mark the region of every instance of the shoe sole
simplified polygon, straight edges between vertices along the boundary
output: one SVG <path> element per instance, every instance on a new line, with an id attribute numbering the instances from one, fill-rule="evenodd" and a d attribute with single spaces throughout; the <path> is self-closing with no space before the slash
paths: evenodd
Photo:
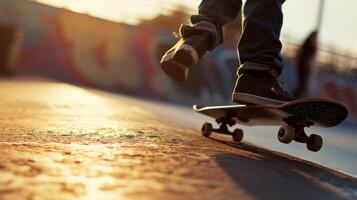
<path id="1" fill-rule="evenodd" d="M 234 93 L 233 96 L 233 101 L 240 104 L 250 105 L 267 104 L 271 104 L 278 105 L 283 104 L 288 102 L 285 101 L 281 101 L 273 99 L 263 97 L 250 94 L 246 93 Z"/>
<path id="2" fill-rule="evenodd" d="M 190 51 L 184 48 L 181 48 L 175 52 L 171 52 L 164 56 L 163 59 L 160 64 L 163 71 L 171 78 L 178 81 L 183 81 L 187 80 L 188 77 L 189 67 L 190 66 L 194 65 L 195 62 Z"/>

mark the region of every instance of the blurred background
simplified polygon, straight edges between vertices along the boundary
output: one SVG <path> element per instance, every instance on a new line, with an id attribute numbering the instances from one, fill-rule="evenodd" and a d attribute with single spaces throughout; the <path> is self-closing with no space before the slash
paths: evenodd
<path id="1" fill-rule="evenodd" d="M 87 0 L 0 0 L 0 74 L 5 77 L 28 76 L 37 76 L 128 95 L 191 106 L 193 104 L 214 104 L 231 103 L 230 98 L 236 76 L 237 62 L 236 45 L 241 33 L 241 15 L 224 27 L 225 43 L 206 55 L 193 70 L 188 81 L 179 83 L 170 80 L 160 70 L 159 63 L 161 55 L 177 40 L 173 34 L 183 22 L 189 22 L 189 16 L 195 13 L 200 0 L 103 0 L 99 1 Z M 355 20 L 357 4 L 355 0 L 334 1 L 330 0 L 290 0 L 285 3 L 283 8 L 285 19 L 282 32 L 283 50 L 285 61 L 285 68 L 280 78 L 285 82 L 288 90 L 297 97 L 327 97 L 344 102 L 349 108 L 350 112 L 347 123 L 357 125 L 357 28 Z"/>

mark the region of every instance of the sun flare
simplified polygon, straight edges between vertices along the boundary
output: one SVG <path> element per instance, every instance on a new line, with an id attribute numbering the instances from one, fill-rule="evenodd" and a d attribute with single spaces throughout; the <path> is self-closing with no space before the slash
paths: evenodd
<path id="1" fill-rule="evenodd" d="M 153 18 L 158 15 L 169 12 L 178 5 L 184 5 L 189 8 L 193 8 L 198 5 L 199 1 L 195 0 L 178 1 L 152 0 L 149 1 L 145 0 L 135 0 L 131 1 L 121 0 L 103 0 L 99 1 L 87 0 L 33 0 L 40 3 L 47 4 L 53 6 L 68 9 L 75 12 L 88 14 L 93 16 L 117 22 L 123 22 L 131 24 L 136 24 L 142 19 L 149 19 Z M 188 9 L 188 13 L 192 11 L 191 9 Z"/>

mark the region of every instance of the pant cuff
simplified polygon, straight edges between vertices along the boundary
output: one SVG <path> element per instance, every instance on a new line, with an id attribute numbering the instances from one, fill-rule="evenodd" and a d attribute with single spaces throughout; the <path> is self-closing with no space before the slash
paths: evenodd
<path id="1" fill-rule="evenodd" d="M 266 73 L 273 76 L 273 77 L 277 77 L 279 76 L 279 72 L 274 67 L 264 64 L 257 63 L 253 62 L 245 62 L 239 67 L 238 72 L 237 74 L 240 75 L 248 71 L 251 73 L 257 72 L 258 73 Z"/>
<path id="2" fill-rule="evenodd" d="M 198 34 L 203 31 L 209 32 L 211 34 L 209 48 L 211 50 L 213 49 L 217 46 L 222 43 L 222 39 L 221 32 L 215 24 L 209 21 L 203 21 L 199 21 L 199 22 L 195 24 L 182 24 L 179 31 L 181 37 L 185 38 L 190 36 Z"/>

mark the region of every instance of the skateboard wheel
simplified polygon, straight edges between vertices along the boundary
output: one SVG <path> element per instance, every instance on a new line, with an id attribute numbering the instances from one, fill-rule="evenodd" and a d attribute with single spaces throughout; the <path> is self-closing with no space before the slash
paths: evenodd
<path id="1" fill-rule="evenodd" d="M 311 151 L 316 152 L 320 150 L 323 144 L 323 140 L 321 136 L 315 134 L 311 134 L 308 139 L 307 144 L 306 142 L 307 149 Z"/>
<path id="2" fill-rule="evenodd" d="M 204 123 L 201 129 L 201 134 L 206 137 L 209 137 L 211 135 L 213 128 L 212 129 L 212 124 L 208 123 Z"/>
<path id="3" fill-rule="evenodd" d="M 239 128 L 235 129 L 232 133 L 232 135 L 233 141 L 237 142 L 241 142 L 243 138 L 243 130 L 241 129 L 237 129 Z"/>
<path id="4" fill-rule="evenodd" d="M 285 125 L 281 127 L 278 132 L 278 140 L 283 143 L 287 144 L 291 142 L 294 138 L 295 137 L 295 133 L 294 128 L 288 125 Z"/>

